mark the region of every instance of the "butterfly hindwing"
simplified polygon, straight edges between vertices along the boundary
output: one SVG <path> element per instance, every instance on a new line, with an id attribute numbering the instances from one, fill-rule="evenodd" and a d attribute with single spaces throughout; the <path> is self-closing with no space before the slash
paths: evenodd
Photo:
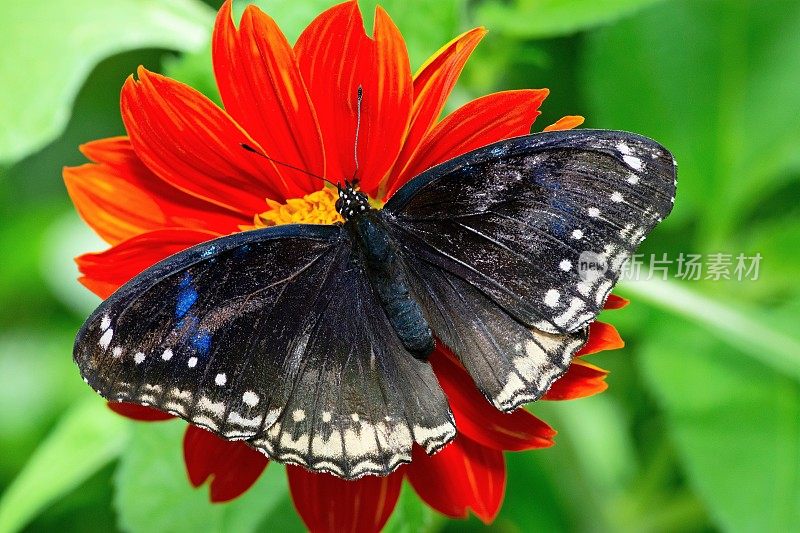
<path id="1" fill-rule="evenodd" d="M 509 412 L 528 402 L 538 399 L 550 388 L 551 384 L 566 372 L 574 354 L 587 340 L 587 328 L 572 333 L 560 334 L 547 333 L 520 323 L 495 304 L 484 294 L 459 277 L 422 261 L 409 260 L 407 264 L 412 273 L 411 279 L 428 318 L 439 339 L 457 354 L 478 388 L 497 409 Z"/>
<path id="2" fill-rule="evenodd" d="M 312 334 L 305 345 L 302 362 L 294 380 L 293 390 L 280 417 L 265 434 L 250 441 L 276 459 L 351 478 L 370 473 L 386 474 L 400 464 L 411 460 L 411 444 L 416 441 L 431 454 L 455 437 L 455 427 L 447 402 L 429 365 L 411 356 L 400 342 L 373 296 L 372 288 L 356 262 L 345 259 L 342 268 L 323 287 L 325 301 L 317 302 L 318 315 Z"/>
<path id="3" fill-rule="evenodd" d="M 431 169 L 412 180 L 388 201 L 383 210 L 397 240 L 405 249 L 405 255 L 429 263 L 467 281 L 519 321 L 549 333 L 563 334 L 581 330 L 597 315 L 628 258 L 653 227 L 671 211 L 675 189 L 675 166 L 671 154 L 657 143 L 637 135 L 613 131 L 577 130 L 530 135 L 487 146 Z"/>
<path id="4" fill-rule="evenodd" d="M 353 248 L 341 226 L 294 225 L 242 233 L 211 241 L 182 252 L 145 271 L 103 303 L 79 331 L 74 357 L 86 381 L 108 400 L 150 405 L 177 415 L 225 438 L 246 440 L 272 458 L 351 478 L 370 473 L 385 474 L 409 459 L 414 441 L 434 452 L 455 435 L 451 412 L 429 365 L 410 356 L 389 325 L 352 255 Z"/>

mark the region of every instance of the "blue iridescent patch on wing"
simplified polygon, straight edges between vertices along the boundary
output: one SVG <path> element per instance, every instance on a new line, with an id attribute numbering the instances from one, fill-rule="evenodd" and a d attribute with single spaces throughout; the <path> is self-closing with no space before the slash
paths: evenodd
<path id="1" fill-rule="evenodd" d="M 206 355 L 210 349 L 211 341 L 211 333 L 204 331 L 202 331 L 195 334 L 192 339 L 192 344 L 199 354 Z"/>
<path id="2" fill-rule="evenodd" d="M 198 299 L 198 293 L 191 283 L 191 276 L 187 273 L 181 281 L 179 287 L 180 291 L 178 295 L 175 311 L 175 315 L 177 319 L 183 318 Z"/>

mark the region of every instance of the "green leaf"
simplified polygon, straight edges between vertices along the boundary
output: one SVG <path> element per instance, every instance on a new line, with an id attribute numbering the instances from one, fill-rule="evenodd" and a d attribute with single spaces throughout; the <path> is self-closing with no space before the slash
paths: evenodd
<path id="1" fill-rule="evenodd" d="M 514 0 L 510 2 L 499 0 L 489 0 L 479 4 L 475 18 L 482 25 L 517 38 L 528 39 L 539 39 L 570 34 L 612 22 L 662 0 Z"/>
<path id="2" fill-rule="evenodd" d="M 92 398 L 70 409 L 32 455 L 28 462 L 0 499 L 0 531 L 7 532 L 17 531 L 55 500 L 74 489 L 82 482 L 118 456 L 128 436 L 128 422 L 111 412 L 102 401 Z"/>
<path id="3" fill-rule="evenodd" d="M 288 486 L 283 466 L 271 463 L 254 486 L 243 495 L 230 503 L 210 504 L 207 487 L 193 488 L 188 480 L 182 454 L 182 439 L 187 423 L 177 420 L 167 422 L 136 425 L 129 445 L 122 456 L 115 480 L 115 501 L 121 529 L 134 532 L 167 531 L 173 532 L 218 531 L 250 532 L 255 530 L 265 517 L 287 502 Z"/>
<path id="4" fill-rule="evenodd" d="M 800 385 L 715 339 L 691 321 L 675 321 L 664 315 L 659 322 L 664 325 L 651 333 L 642 351 L 643 374 L 663 409 L 692 484 L 708 504 L 713 517 L 723 531 L 792 531 L 800 524 Z"/>
<path id="5" fill-rule="evenodd" d="M 102 2 L 87 0 L 33 0 L 26 2 L 5 2 L 0 20 L 0 33 L 6 43 L 13 43 L 13 52 L 9 51 L 0 65 L 0 114 L 3 118 L 3 126 L 0 130 L 0 163 L 12 163 L 37 150 L 57 137 L 66 125 L 73 99 L 90 71 L 103 58 L 131 49 L 157 47 L 186 51 L 198 49 L 206 42 L 211 21 L 211 10 L 196 0 L 109 0 Z"/>

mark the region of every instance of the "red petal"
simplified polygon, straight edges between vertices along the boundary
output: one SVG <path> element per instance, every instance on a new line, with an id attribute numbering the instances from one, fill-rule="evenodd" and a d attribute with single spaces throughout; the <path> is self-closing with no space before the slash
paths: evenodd
<path id="1" fill-rule="evenodd" d="M 366 36 L 357 2 L 353 1 L 335 6 L 318 16 L 300 36 L 295 46 L 297 60 L 313 101 L 323 136 L 328 175 L 336 179 L 349 179 L 357 174 L 353 153 L 357 119 L 357 90 L 360 85 L 363 89 L 362 113 L 358 144 L 359 174 L 361 189 L 374 196 L 379 182 L 390 169 L 400 150 L 410 116 L 412 101 L 412 78 L 405 44 L 399 31 L 382 8 L 376 7 L 373 40 Z"/>
<path id="2" fill-rule="evenodd" d="M 321 136 L 312 104 L 296 63 L 293 50 L 274 20 L 252 4 L 246 7 L 238 32 L 231 17 L 231 1 L 227 0 L 219 11 L 212 40 L 214 69 L 221 96 L 227 112 L 262 146 L 266 153 L 275 159 L 319 175 L 324 174 L 325 162 Z M 306 193 L 318 190 L 321 184 L 306 174 L 280 166 L 279 170 Z"/>
<path id="3" fill-rule="evenodd" d="M 572 361 L 572 363 L 567 373 L 554 383 L 542 399 L 549 400 L 567 400 L 580 398 L 593 395 L 606 390 L 608 386 L 605 381 L 608 371 L 580 360 Z"/>
<path id="4" fill-rule="evenodd" d="M 572 129 L 581 125 L 585 121 L 584 117 L 580 116 L 566 116 L 561 118 L 554 123 L 544 128 L 543 131 L 550 131 L 565 130 Z"/>
<path id="5" fill-rule="evenodd" d="M 410 178 L 433 166 L 480 147 L 504 139 L 529 133 L 534 120 L 540 113 L 538 109 L 548 93 L 548 89 L 499 92 L 479 98 L 466 104 L 446 117 L 424 137 L 418 150 L 405 168 L 397 173 L 390 185 L 390 195 Z"/>
<path id="6" fill-rule="evenodd" d="M 82 146 L 81 151 L 95 163 L 64 168 L 63 175 L 68 192 L 82 218 L 103 238 L 113 245 L 143 232 L 168 227 L 182 227 L 226 233 L 236 231 L 239 225 L 251 222 L 246 218 L 177 189 L 155 175 L 140 161 L 126 136 L 93 141 Z"/>
<path id="7" fill-rule="evenodd" d="M 455 418 L 459 433 L 485 446 L 499 450 L 522 450 L 547 447 L 554 445 L 552 438 L 557 433 L 548 425 L 522 408 L 507 414 L 497 410 L 476 388 L 470 376 L 457 361 L 442 348 L 437 348 L 430 360 L 442 388 L 446 394 Z"/>
<path id="8" fill-rule="evenodd" d="M 419 447 L 414 448 L 412 463 L 407 468 L 408 479 L 421 498 L 434 509 L 450 517 L 457 518 L 466 518 L 469 507 L 485 523 L 489 523 L 496 517 L 504 496 L 506 480 L 505 464 L 502 452 L 478 444 L 463 436 L 458 436 L 454 441 L 437 454 L 429 456 Z"/>
<path id="9" fill-rule="evenodd" d="M 379 531 L 384 525 L 393 511 L 400 493 L 403 476 L 403 470 L 398 470 L 385 477 L 366 476 L 354 481 L 348 481 L 328 474 L 314 473 L 297 466 L 287 466 L 288 479 L 293 500 L 298 512 L 310 531 L 330 533 L 363 532 L 367 533 Z"/>
<path id="10" fill-rule="evenodd" d="M 108 402 L 107 404 L 110 409 L 118 414 L 137 421 L 161 421 L 175 418 L 174 416 L 151 407 L 131 403 L 119 402 Z"/>
<path id="11" fill-rule="evenodd" d="M 185 433 L 183 445 L 185 461 L 189 478 L 193 486 L 198 487 L 211 478 L 210 491 L 210 500 L 217 503 L 228 501 L 236 498 L 248 490 L 255 482 L 267 466 L 268 460 L 264 455 L 240 441 L 231 441 L 223 440 L 207 430 L 190 425 Z"/>
<path id="12" fill-rule="evenodd" d="M 485 28 L 475 28 L 457 37 L 443 47 L 427 60 L 414 76 L 413 89 L 414 97 L 409 128 L 400 155 L 395 163 L 395 168 L 401 170 L 413 156 L 420 142 L 436 122 L 466 62 L 477 45 L 486 34 Z M 379 191 L 378 195 L 382 196 L 385 191 Z"/>
<path id="13" fill-rule="evenodd" d="M 587 343 L 577 352 L 576 356 L 583 356 L 607 350 L 612 350 L 622 348 L 625 344 L 615 327 L 609 324 L 598 321 L 595 321 L 589 325 L 589 337 Z"/>
<path id="14" fill-rule="evenodd" d="M 123 284 L 153 264 L 173 254 L 192 246 L 219 236 L 218 234 L 194 230 L 174 229 L 164 229 L 142 234 L 122 242 L 103 252 L 85 254 L 76 258 L 79 270 L 84 275 L 78 280 L 93 292 L 102 298 L 106 298 Z"/>
<path id="15" fill-rule="evenodd" d="M 285 181 L 272 163 L 242 148 L 241 144 L 245 143 L 261 149 L 229 116 L 201 93 L 185 85 L 139 67 L 139 82 L 129 77 L 122 90 L 121 103 L 122 117 L 136 153 L 153 172 L 179 189 L 208 199 L 216 204 L 238 212 L 249 217 L 264 210 L 266 197 L 278 200 L 303 195 L 303 189 Z"/>
<path id="16" fill-rule="evenodd" d="M 608 298 L 607 298 L 603 308 L 607 310 L 618 309 L 622 308 L 628 305 L 631 302 L 627 299 L 613 294 L 609 294 Z"/>

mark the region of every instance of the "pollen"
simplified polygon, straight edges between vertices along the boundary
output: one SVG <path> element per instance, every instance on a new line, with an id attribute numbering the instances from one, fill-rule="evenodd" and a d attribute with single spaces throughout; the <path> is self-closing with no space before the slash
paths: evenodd
<path id="1" fill-rule="evenodd" d="M 300 198 L 291 198 L 283 203 L 269 199 L 265 199 L 269 209 L 254 216 L 253 225 L 245 225 L 239 227 L 242 231 L 294 223 L 317 224 L 331 224 L 344 222 L 343 218 L 336 210 L 335 205 L 338 198 L 338 192 L 330 186 L 306 195 Z M 370 205 L 376 208 L 381 208 L 383 203 L 369 198 Z"/>
<path id="2" fill-rule="evenodd" d="M 240 227 L 243 230 L 255 229 L 293 223 L 320 224 L 333 224 L 337 222 L 343 222 L 341 215 L 335 210 L 335 203 L 338 197 L 336 190 L 327 187 L 299 198 L 290 198 L 284 204 L 270 199 L 265 200 L 269 210 L 255 215 L 253 225 Z"/>

